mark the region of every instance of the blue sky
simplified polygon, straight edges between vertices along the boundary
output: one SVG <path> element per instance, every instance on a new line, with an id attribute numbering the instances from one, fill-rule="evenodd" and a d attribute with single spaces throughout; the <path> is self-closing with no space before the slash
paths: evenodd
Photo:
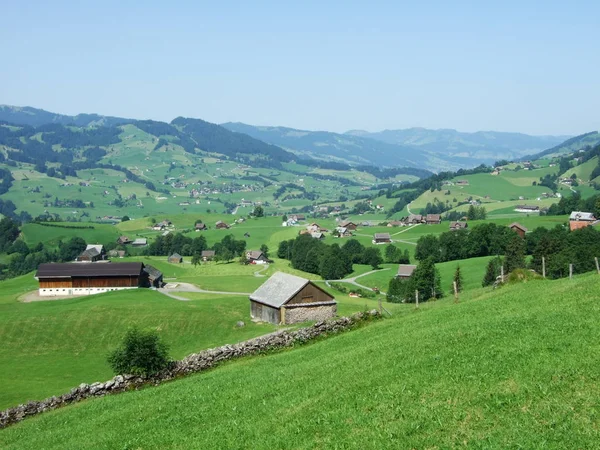
<path id="1" fill-rule="evenodd" d="M 0 103 L 32 106 L 66 114 L 85 112 L 169 121 L 177 116 L 197 117 L 216 123 L 231 121 L 343 132 L 352 129 L 376 130 L 414 127 L 455 128 L 464 131 L 491 130 L 523 132 L 533 134 L 577 134 L 600 129 L 600 27 L 596 24 L 600 13 L 600 2 L 504 1 L 492 6 L 480 2 L 450 1 L 389 2 L 257 1 L 184 2 L 132 1 L 75 2 L 2 2 L 0 24 L 3 66 L 0 72 Z"/>

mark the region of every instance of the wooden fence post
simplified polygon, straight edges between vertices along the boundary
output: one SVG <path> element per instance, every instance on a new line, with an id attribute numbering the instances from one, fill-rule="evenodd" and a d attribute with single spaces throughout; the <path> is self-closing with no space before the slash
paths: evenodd
<path id="1" fill-rule="evenodd" d="M 382 314 L 382 304 L 381 295 L 378 296 L 378 300 L 379 310 L 380 314 Z"/>
<path id="2" fill-rule="evenodd" d="M 594 257 L 597 271 L 597 272 L 600 276 L 600 267 L 598 257 Z"/>
<path id="3" fill-rule="evenodd" d="M 504 268 L 502 264 L 501 267 L 501 282 L 504 283 Z"/>
<path id="4" fill-rule="evenodd" d="M 569 264 L 569 278 L 572 279 L 573 275 L 573 264 Z"/>
<path id="5" fill-rule="evenodd" d="M 419 306 L 419 293 L 417 289 L 415 292 L 416 304 L 416 308 L 420 307 Z"/>
<path id="6" fill-rule="evenodd" d="M 455 303 L 458 303 L 459 299 L 458 291 L 457 287 L 457 283 L 458 282 L 454 281 L 453 282 L 454 293 Z"/>
<path id="7" fill-rule="evenodd" d="M 542 256 L 542 272 L 543 278 L 546 278 L 545 261 L 545 258 L 546 257 Z"/>

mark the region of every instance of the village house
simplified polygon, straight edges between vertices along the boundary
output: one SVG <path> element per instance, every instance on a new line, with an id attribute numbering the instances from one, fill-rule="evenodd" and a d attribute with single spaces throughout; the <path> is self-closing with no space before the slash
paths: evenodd
<path id="1" fill-rule="evenodd" d="M 307 279 L 288 274 L 277 272 L 264 283 L 249 297 L 251 309 L 250 313 L 253 320 L 261 321 L 276 324 L 290 324 L 308 321 L 316 321 L 325 320 L 335 316 L 337 312 L 337 304 L 331 295 Z"/>
<path id="2" fill-rule="evenodd" d="M 573 211 L 569 218 L 569 225 L 571 231 L 578 229 L 587 227 L 587 226 L 595 224 L 597 221 L 596 217 L 591 213 L 589 212 Z"/>
<path id="3" fill-rule="evenodd" d="M 200 222 L 195 224 L 195 231 L 204 231 L 208 229 L 207 226 L 202 222 Z"/>
<path id="4" fill-rule="evenodd" d="M 462 179 L 464 180 L 458 180 L 456 181 L 456 185 L 461 186 L 465 186 L 469 185 L 469 182 L 470 181 Z"/>
<path id="5" fill-rule="evenodd" d="M 154 231 L 163 231 L 165 227 L 162 223 L 157 223 L 152 226 L 151 229 Z"/>
<path id="6" fill-rule="evenodd" d="M 388 222 L 387 226 L 390 227 L 397 227 L 404 226 L 404 222 L 395 220 L 396 221 L 392 221 Z"/>
<path id="7" fill-rule="evenodd" d="M 355 231 L 357 229 L 357 225 L 354 223 L 350 221 L 343 221 L 340 223 L 340 227 L 343 227 L 351 231 Z"/>
<path id="8" fill-rule="evenodd" d="M 297 222 L 306 220 L 306 219 L 305 215 L 301 214 L 294 214 L 290 216 L 289 217 L 293 219 Z"/>
<path id="9" fill-rule="evenodd" d="M 412 225 L 423 223 L 423 216 L 419 214 L 410 214 L 408 218 L 408 223 Z"/>
<path id="10" fill-rule="evenodd" d="M 35 277 L 39 282 L 39 296 L 47 296 L 88 295 L 116 290 L 131 289 L 149 286 L 147 275 L 143 271 L 144 265 L 139 262 L 128 262 L 126 263 L 86 264 L 62 263 L 46 263 L 39 266 Z"/>
<path id="11" fill-rule="evenodd" d="M 164 284 L 163 279 L 163 275 L 161 271 L 150 265 L 144 265 L 143 271 L 147 274 L 149 286 L 156 288 L 162 288 Z"/>
<path id="12" fill-rule="evenodd" d="M 183 261 L 183 257 L 177 253 L 173 253 L 172 255 L 168 257 L 168 262 L 171 263 L 182 263 Z"/>
<path id="13" fill-rule="evenodd" d="M 131 240 L 126 236 L 120 236 L 116 241 L 118 245 L 126 245 L 131 243 Z"/>
<path id="14" fill-rule="evenodd" d="M 215 255 L 215 251 L 213 250 L 203 250 L 201 253 L 201 257 L 203 261 L 211 261 L 214 259 Z"/>
<path id="15" fill-rule="evenodd" d="M 350 237 L 352 236 L 352 232 L 348 229 L 345 227 L 337 227 L 336 230 L 338 237 Z"/>
<path id="16" fill-rule="evenodd" d="M 404 264 L 400 264 L 398 268 L 398 271 L 396 275 L 396 278 L 405 279 L 407 279 L 411 277 L 413 273 L 417 266 L 415 265 Z"/>
<path id="17" fill-rule="evenodd" d="M 528 232 L 527 228 L 517 222 L 515 222 L 511 224 L 510 223 L 509 228 L 515 232 L 522 238 L 524 238 L 526 233 Z"/>
<path id="18" fill-rule="evenodd" d="M 450 231 L 453 231 L 462 229 L 466 229 L 468 228 L 468 224 L 467 222 L 455 221 L 451 221 L 449 227 Z"/>
<path id="19" fill-rule="evenodd" d="M 77 256 L 76 261 L 79 262 L 94 262 L 101 261 L 106 259 L 106 253 L 103 245 L 99 244 L 89 244 L 86 248 L 81 254 Z"/>
<path id="20" fill-rule="evenodd" d="M 325 235 L 323 233 L 319 232 L 312 232 L 310 233 L 311 237 L 316 239 L 321 240 L 325 238 Z"/>
<path id="21" fill-rule="evenodd" d="M 229 225 L 224 222 L 219 220 L 219 221 L 216 222 L 215 227 L 218 229 L 229 229 L 230 227 Z"/>
<path id="22" fill-rule="evenodd" d="M 427 214 L 426 219 L 426 224 L 430 225 L 437 224 L 441 224 L 441 216 L 438 214 Z"/>
<path id="23" fill-rule="evenodd" d="M 251 264 L 265 264 L 271 262 L 264 254 L 262 251 L 258 250 L 252 250 L 246 252 L 246 258 L 248 263 Z"/>
<path id="24" fill-rule="evenodd" d="M 391 238 L 389 233 L 374 233 L 374 238 L 372 242 L 375 244 L 380 244 L 391 243 Z"/>
<path id="25" fill-rule="evenodd" d="M 535 213 L 539 213 L 540 209 L 540 207 L 535 205 L 517 205 L 515 209 L 516 212 Z"/>
<path id="26" fill-rule="evenodd" d="M 147 239 L 145 238 L 137 238 L 130 244 L 134 247 L 143 247 L 147 245 Z"/>

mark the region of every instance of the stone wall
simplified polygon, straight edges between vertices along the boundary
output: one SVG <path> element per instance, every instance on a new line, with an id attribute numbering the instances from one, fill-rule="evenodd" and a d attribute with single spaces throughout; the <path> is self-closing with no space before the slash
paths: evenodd
<path id="1" fill-rule="evenodd" d="M 375 310 L 368 312 L 360 312 L 348 317 L 343 317 L 316 323 L 312 326 L 292 331 L 279 331 L 233 345 L 226 345 L 189 355 L 182 360 L 173 362 L 169 367 L 158 374 L 148 378 L 143 378 L 130 375 L 118 375 L 103 383 L 82 384 L 72 389 L 67 393 L 60 396 L 56 396 L 40 401 L 32 401 L 0 412 L 0 429 L 29 417 L 92 397 L 101 397 L 109 394 L 118 393 L 151 385 L 156 385 L 182 376 L 207 370 L 224 361 L 301 344 L 322 336 L 338 333 L 349 329 L 364 321 L 380 317 L 380 313 Z"/>
<path id="2" fill-rule="evenodd" d="M 336 316 L 337 308 L 337 304 L 333 304 L 331 305 L 299 306 L 291 308 L 285 307 L 285 324 L 291 324 L 312 321 L 324 321 Z"/>

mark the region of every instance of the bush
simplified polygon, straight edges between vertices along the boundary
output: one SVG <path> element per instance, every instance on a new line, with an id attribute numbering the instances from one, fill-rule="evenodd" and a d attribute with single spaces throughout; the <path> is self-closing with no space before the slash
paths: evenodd
<path id="1" fill-rule="evenodd" d="M 144 331 L 132 327 L 125 335 L 121 346 L 110 353 L 107 359 L 115 374 L 129 374 L 147 377 L 157 373 L 168 366 L 170 361 L 168 354 L 168 346 L 162 342 L 157 332 L 152 330 Z"/>

